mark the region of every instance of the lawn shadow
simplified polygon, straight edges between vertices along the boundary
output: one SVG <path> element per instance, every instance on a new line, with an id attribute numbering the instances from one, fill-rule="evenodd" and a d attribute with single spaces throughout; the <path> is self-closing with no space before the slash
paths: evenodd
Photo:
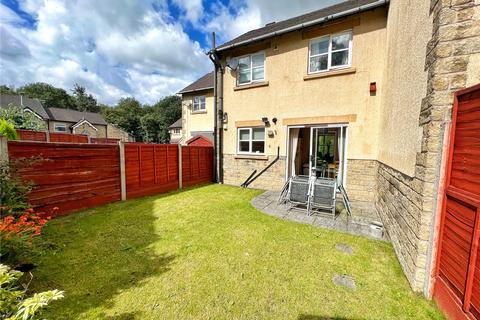
<path id="1" fill-rule="evenodd" d="M 45 237 L 49 244 L 35 259 L 38 266 L 34 273 L 35 279 L 30 288 L 34 291 L 57 289 L 65 291 L 65 297 L 51 305 L 46 314 L 47 318 L 58 319 L 73 319 L 85 315 L 96 318 L 107 319 L 139 319 L 143 316 L 137 312 L 124 313 L 117 315 L 108 315 L 103 312 L 112 308 L 115 296 L 128 289 L 141 286 L 146 279 L 169 271 L 176 256 L 160 250 L 152 245 L 162 239 L 155 229 L 154 196 L 149 199 L 137 199 L 125 202 L 119 202 L 58 218 L 50 222 L 46 229 Z M 172 194 L 166 194 L 156 198 L 168 197 Z"/>

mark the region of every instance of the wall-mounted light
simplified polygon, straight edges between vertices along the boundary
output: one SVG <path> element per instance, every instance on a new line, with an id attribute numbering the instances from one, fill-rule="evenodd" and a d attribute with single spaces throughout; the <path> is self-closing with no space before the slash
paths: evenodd
<path id="1" fill-rule="evenodd" d="M 223 114 L 222 121 L 223 119 L 223 123 L 228 123 L 228 114 L 229 113 L 225 112 Z"/>
<path id="2" fill-rule="evenodd" d="M 277 123 L 277 119 L 275 116 L 272 120 L 272 121 L 275 125 Z"/>
<path id="3" fill-rule="evenodd" d="M 262 122 L 266 125 L 264 126 L 269 126 L 269 122 L 268 117 L 262 117 L 261 121 L 262 119 Z"/>

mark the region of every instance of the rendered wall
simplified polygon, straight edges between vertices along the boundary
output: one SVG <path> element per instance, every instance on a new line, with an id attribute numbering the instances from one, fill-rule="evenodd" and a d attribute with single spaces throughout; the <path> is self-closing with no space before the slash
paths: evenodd
<path id="1" fill-rule="evenodd" d="M 353 41 L 352 64 L 353 73 L 314 79 L 304 80 L 307 75 L 309 39 L 302 39 L 302 32 L 294 32 L 271 40 L 271 46 L 266 49 L 266 79 L 268 86 L 258 87 L 235 91 L 235 73 L 227 68 L 224 78 L 224 112 L 228 113 L 229 122 L 225 125 L 224 138 L 224 154 L 236 155 L 237 121 L 260 121 L 262 117 L 278 118 L 278 122 L 270 128 L 275 131 L 275 136 L 267 139 L 266 156 L 276 156 L 277 149 L 280 145 L 280 156 L 286 156 L 286 143 L 287 127 L 282 121 L 289 118 L 307 117 L 356 115 L 356 120 L 349 123 L 349 143 L 347 148 L 348 158 L 359 159 L 377 159 L 381 111 L 381 84 L 376 96 L 371 96 L 369 90 L 369 82 L 382 83 L 384 64 L 386 33 L 386 12 L 383 7 L 360 15 L 360 24 L 353 27 Z M 306 124 L 316 120 L 305 120 Z"/>
<path id="2" fill-rule="evenodd" d="M 182 138 L 183 144 L 192 137 L 190 133 L 193 131 L 208 131 L 213 132 L 214 120 L 214 101 L 213 90 L 209 90 L 190 94 L 186 94 L 182 95 Z M 193 109 L 193 100 L 194 96 L 206 96 L 206 111 L 194 112 Z"/>
<path id="3" fill-rule="evenodd" d="M 383 83 L 384 89 L 382 93 L 383 107 L 381 130 L 384 134 L 380 135 L 379 146 L 379 161 L 410 176 L 414 176 L 416 154 L 420 149 L 420 145 L 422 133 L 418 120 L 420 112 L 421 102 L 427 91 L 427 72 L 425 66 L 427 43 L 431 37 L 432 27 L 432 19 L 429 14 L 430 0 L 410 0 L 404 1 L 394 0 L 390 3 L 387 26 L 387 39 L 386 43 L 387 51 L 385 74 Z"/>

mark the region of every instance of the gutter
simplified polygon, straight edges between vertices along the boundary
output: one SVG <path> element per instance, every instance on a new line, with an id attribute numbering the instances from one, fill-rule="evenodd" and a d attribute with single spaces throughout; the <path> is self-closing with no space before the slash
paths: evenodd
<path id="1" fill-rule="evenodd" d="M 378 0 L 378 1 L 334 14 L 324 17 L 313 20 L 305 23 L 299 24 L 280 30 L 272 32 L 246 40 L 236 43 L 228 45 L 224 47 L 221 46 L 215 50 L 218 51 L 222 51 L 247 44 L 287 33 L 332 20 L 338 19 L 344 17 L 359 13 L 380 7 L 388 4 L 391 0 Z"/>
<path id="2" fill-rule="evenodd" d="M 176 94 L 179 94 L 191 93 L 195 92 L 209 90 L 214 89 L 214 87 L 205 87 L 203 88 L 196 89 L 185 91 L 181 91 Z"/>

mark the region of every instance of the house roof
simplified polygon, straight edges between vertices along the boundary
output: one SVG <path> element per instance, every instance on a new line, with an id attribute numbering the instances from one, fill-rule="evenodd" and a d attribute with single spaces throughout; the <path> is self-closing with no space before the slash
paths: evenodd
<path id="1" fill-rule="evenodd" d="M 199 91 L 213 89 L 214 85 L 214 73 L 213 71 L 203 76 L 183 89 L 179 92 L 178 93 L 180 94 Z"/>
<path id="2" fill-rule="evenodd" d="M 56 108 L 48 108 L 49 113 L 50 112 L 52 120 L 68 122 L 76 123 L 84 119 L 88 121 L 88 122 L 92 124 L 103 125 L 107 125 L 107 123 L 104 119 L 99 113 L 83 112 L 75 110 L 70 109 Z"/>
<path id="3" fill-rule="evenodd" d="M 0 94 L 0 107 L 7 107 L 10 105 L 14 105 L 20 107 L 27 108 L 34 112 L 43 119 L 46 120 L 50 119 L 49 115 L 47 111 L 43 106 L 40 100 L 20 95 L 4 94 Z"/>
<path id="4" fill-rule="evenodd" d="M 388 4 L 389 0 L 350 0 L 302 15 L 278 22 L 270 23 L 263 27 L 258 29 L 252 30 L 217 47 L 216 50 L 220 51 L 248 44 L 255 41 L 266 39 L 271 37 L 301 29 L 310 26 L 324 22 L 333 20 L 376 8 Z"/>
<path id="5" fill-rule="evenodd" d="M 213 146 L 213 134 L 210 133 L 211 137 L 207 137 L 203 135 L 197 135 L 186 141 L 186 144 L 189 145 L 208 146 Z"/>
<path id="6" fill-rule="evenodd" d="M 182 128 L 182 119 L 180 118 L 171 125 L 167 128 L 169 129 L 180 128 Z"/>

